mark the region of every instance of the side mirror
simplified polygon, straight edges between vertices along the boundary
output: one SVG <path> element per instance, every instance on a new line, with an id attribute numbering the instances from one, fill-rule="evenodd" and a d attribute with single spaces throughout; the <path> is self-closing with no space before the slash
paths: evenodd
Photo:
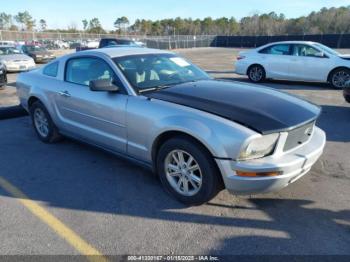
<path id="1" fill-rule="evenodd" d="M 315 57 L 324 58 L 325 56 L 324 52 L 318 52 L 314 54 Z"/>
<path id="2" fill-rule="evenodd" d="M 89 86 L 90 90 L 93 91 L 102 91 L 113 92 L 117 92 L 119 91 L 119 87 L 113 84 L 113 81 L 106 79 L 101 79 L 97 80 L 94 80 L 90 81 Z"/>

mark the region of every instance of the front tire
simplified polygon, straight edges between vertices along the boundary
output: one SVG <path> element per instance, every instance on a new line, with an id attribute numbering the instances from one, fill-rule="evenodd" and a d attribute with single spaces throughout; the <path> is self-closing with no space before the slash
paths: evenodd
<path id="1" fill-rule="evenodd" d="M 346 87 L 348 86 L 346 85 L 350 85 L 350 70 L 345 68 L 341 68 L 332 72 L 330 76 L 330 83 L 334 89 L 342 89 Z"/>
<path id="2" fill-rule="evenodd" d="M 266 75 L 265 69 L 262 66 L 258 65 L 254 65 L 250 66 L 247 72 L 247 73 L 249 80 L 255 83 L 259 83 L 265 81 Z"/>
<path id="3" fill-rule="evenodd" d="M 35 131 L 38 135 L 39 139 L 45 143 L 54 143 L 60 140 L 61 139 L 61 135 L 59 133 L 57 128 L 53 122 L 47 110 L 43 104 L 39 101 L 36 101 L 31 105 L 29 110 L 32 121 Z"/>
<path id="4" fill-rule="evenodd" d="M 205 148 L 191 139 L 184 137 L 169 139 L 162 145 L 157 156 L 157 171 L 160 178 L 161 182 L 165 189 L 179 201 L 187 205 L 199 205 L 207 202 L 214 198 L 222 188 L 222 184 L 213 158 Z"/>

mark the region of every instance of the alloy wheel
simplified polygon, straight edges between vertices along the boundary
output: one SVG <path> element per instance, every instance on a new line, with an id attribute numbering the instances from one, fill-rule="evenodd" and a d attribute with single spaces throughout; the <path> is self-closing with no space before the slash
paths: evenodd
<path id="1" fill-rule="evenodd" d="M 33 118 L 34 116 L 34 121 L 35 127 L 39 134 L 43 137 L 47 137 L 49 133 L 49 125 L 48 120 L 44 112 L 41 108 L 35 108 Z"/>
<path id="2" fill-rule="evenodd" d="M 263 77 L 263 71 L 261 67 L 255 66 L 254 67 L 250 69 L 249 74 L 250 78 L 255 82 L 260 82 Z"/>
<path id="3" fill-rule="evenodd" d="M 166 177 L 171 187 L 175 190 L 180 194 L 184 196 L 192 196 L 198 193 L 201 188 L 202 184 L 202 172 L 199 165 L 192 155 L 182 150 L 174 150 L 169 153 L 165 159 L 165 169 Z"/>
<path id="4" fill-rule="evenodd" d="M 332 83 L 335 87 L 339 88 L 343 88 L 350 84 L 350 73 L 344 70 L 342 70 L 335 73 L 332 78 Z"/>

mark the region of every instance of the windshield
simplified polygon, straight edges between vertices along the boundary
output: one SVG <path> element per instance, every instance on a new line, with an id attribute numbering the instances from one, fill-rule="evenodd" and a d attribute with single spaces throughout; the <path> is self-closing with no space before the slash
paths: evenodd
<path id="1" fill-rule="evenodd" d="M 318 47 L 319 47 L 319 48 L 328 53 L 334 55 L 339 56 L 340 54 L 334 50 L 322 44 L 317 43 L 317 44 L 314 45 Z"/>
<path id="2" fill-rule="evenodd" d="M 211 78 L 203 71 L 197 67 L 191 64 L 184 59 L 171 54 L 145 54 L 143 55 L 136 55 L 114 58 L 113 60 L 120 69 L 129 82 L 137 91 L 141 91 L 154 88 L 175 85 L 181 83 L 207 79 Z"/>
<path id="3" fill-rule="evenodd" d="M 40 52 L 44 51 L 48 51 L 43 47 L 39 46 L 26 46 L 27 50 L 31 52 L 35 52 L 42 51 Z"/>
<path id="4" fill-rule="evenodd" d="M 116 45 L 132 45 L 133 43 L 133 41 L 125 39 L 116 39 L 115 42 L 116 40 Z"/>
<path id="5" fill-rule="evenodd" d="M 0 55 L 5 55 L 20 54 L 20 51 L 12 47 L 0 47 Z"/>

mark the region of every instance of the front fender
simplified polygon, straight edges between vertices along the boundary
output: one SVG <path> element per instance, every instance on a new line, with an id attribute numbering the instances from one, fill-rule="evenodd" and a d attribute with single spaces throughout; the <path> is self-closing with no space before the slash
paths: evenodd
<path id="1" fill-rule="evenodd" d="M 172 117 L 167 117 L 158 121 L 151 131 L 151 136 L 149 140 L 148 148 L 153 148 L 153 144 L 157 139 L 159 137 L 163 134 L 169 132 L 173 132 L 175 131 L 184 133 L 200 141 L 203 145 L 207 147 L 210 152 L 215 156 L 217 151 L 211 146 L 213 140 L 217 140 L 213 131 L 207 126 L 201 122 L 196 119 L 191 118 L 187 117 L 181 117 L 170 116 Z M 220 147 L 220 145 L 217 146 Z"/>
<path id="2" fill-rule="evenodd" d="M 203 111 L 180 105 L 156 99 L 149 99 L 139 96 L 129 98 L 127 107 L 128 115 L 127 119 L 128 137 L 128 153 L 134 157 L 148 162 L 152 162 L 153 158 L 154 145 L 158 145 L 159 138 L 164 134 L 168 132 L 180 132 L 189 135 L 204 145 L 214 157 L 234 159 L 238 155 L 242 145 L 247 138 L 258 133 L 250 129 L 232 121 L 223 118 Z"/>
<path id="3" fill-rule="evenodd" d="M 180 115 L 176 116 L 171 116 L 161 119 L 156 123 L 151 131 L 151 135 L 147 147 L 152 149 L 155 142 L 159 137 L 168 132 L 180 132 L 188 135 L 197 140 L 207 148 L 213 157 L 217 158 L 232 159 L 238 155 L 242 144 L 251 134 L 251 132 L 246 132 L 245 128 L 227 120 L 220 121 L 210 120 L 204 118 L 187 116 L 185 115 Z"/>

